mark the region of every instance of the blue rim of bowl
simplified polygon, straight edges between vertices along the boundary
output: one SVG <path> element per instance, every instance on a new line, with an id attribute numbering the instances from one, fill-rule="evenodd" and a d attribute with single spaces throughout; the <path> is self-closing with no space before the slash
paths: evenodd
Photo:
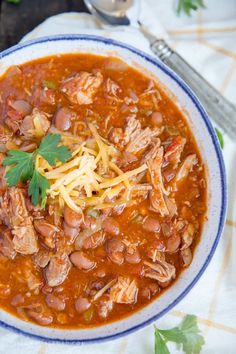
<path id="1" fill-rule="evenodd" d="M 54 343 L 73 344 L 82 345 L 108 341 L 113 339 L 117 339 L 143 328 L 161 317 L 168 312 L 182 300 L 198 281 L 207 267 L 215 251 L 222 233 L 226 217 L 227 201 L 226 175 L 224 162 L 219 142 L 214 129 L 205 110 L 202 106 L 199 100 L 185 82 L 174 72 L 158 59 L 157 59 L 134 47 L 112 39 L 94 35 L 87 35 L 67 34 L 65 35 L 55 35 L 32 40 L 18 44 L 0 53 L 0 59 L 1 59 L 24 48 L 42 43 L 58 41 L 90 41 L 99 42 L 109 46 L 110 45 L 125 49 L 141 57 L 152 64 L 156 66 L 173 79 L 183 90 L 189 97 L 197 109 L 206 126 L 213 143 L 218 161 L 221 180 L 221 193 L 222 197 L 220 217 L 217 234 L 211 249 L 201 269 L 191 282 L 177 298 L 162 311 L 143 322 L 124 331 L 122 331 L 113 335 L 89 339 L 69 339 L 51 338 L 30 333 L 8 324 L 0 320 L 0 326 L 10 330 L 41 341 Z"/>

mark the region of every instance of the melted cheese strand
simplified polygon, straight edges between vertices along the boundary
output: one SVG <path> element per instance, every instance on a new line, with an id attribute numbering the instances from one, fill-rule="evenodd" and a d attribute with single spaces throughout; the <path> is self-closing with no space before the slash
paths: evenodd
<path id="1" fill-rule="evenodd" d="M 113 171 L 117 173 L 119 175 L 123 175 L 124 173 L 115 163 L 111 162 L 109 162 L 109 165 Z M 128 180 L 128 179 L 124 181 L 124 185 L 125 184 L 127 188 L 130 188 L 130 184 Z"/>
<path id="2" fill-rule="evenodd" d="M 63 185 L 62 184 L 59 188 L 59 192 L 60 191 L 63 198 L 68 206 L 72 209 L 79 213 L 82 213 L 82 209 L 74 203 L 74 202 L 70 197 Z"/>
<path id="3" fill-rule="evenodd" d="M 97 131 L 96 127 L 91 123 L 88 124 L 90 130 L 92 133 L 96 141 L 100 151 L 102 160 L 105 168 L 107 171 L 109 163 L 108 157 L 107 148 L 107 147 L 103 142 L 100 136 Z"/>
<path id="4" fill-rule="evenodd" d="M 143 165 L 135 169 L 122 174 L 122 175 L 119 176 L 112 179 L 110 179 L 100 184 L 100 188 L 102 188 L 102 189 L 114 186 L 144 171 L 147 170 L 147 166 L 148 165 L 144 164 Z"/>

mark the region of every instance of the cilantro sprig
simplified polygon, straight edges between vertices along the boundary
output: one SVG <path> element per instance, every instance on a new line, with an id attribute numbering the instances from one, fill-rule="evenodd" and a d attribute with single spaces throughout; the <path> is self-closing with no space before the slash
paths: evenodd
<path id="1" fill-rule="evenodd" d="M 161 330 L 155 326 L 155 354 L 171 354 L 167 346 L 167 342 L 173 342 L 177 344 L 179 348 L 186 354 L 199 354 L 201 351 L 201 349 L 205 342 L 203 337 L 198 327 L 197 320 L 196 316 L 192 315 L 186 315 L 180 325 L 171 329 L 167 330 Z"/>
<path id="2" fill-rule="evenodd" d="M 10 187 L 15 186 L 21 181 L 24 183 L 30 181 L 29 185 L 28 192 L 34 205 L 38 205 L 41 199 L 41 207 L 44 208 L 46 203 L 46 192 L 50 185 L 46 177 L 36 170 L 35 163 L 37 155 L 41 155 L 51 166 L 55 165 L 57 160 L 64 162 L 71 158 L 71 154 L 68 148 L 63 145 L 59 145 L 61 141 L 61 134 L 49 134 L 43 138 L 38 148 L 34 152 L 30 153 L 18 150 L 12 150 L 8 151 L 7 155 L 3 161 L 3 165 L 11 167 L 6 173 L 6 178 L 7 182 Z"/>
<path id="3" fill-rule="evenodd" d="M 177 10 L 177 14 L 180 15 L 181 13 L 185 13 L 188 17 L 189 15 L 190 17 L 191 11 L 195 11 L 199 9 L 200 8 L 205 8 L 205 5 L 203 0 L 180 0 L 178 1 Z"/>

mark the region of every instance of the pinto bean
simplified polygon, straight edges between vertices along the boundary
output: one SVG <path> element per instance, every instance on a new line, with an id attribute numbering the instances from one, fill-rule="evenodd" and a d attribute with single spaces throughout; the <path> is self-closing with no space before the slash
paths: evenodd
<path id="1" fill-rule="evenodd" d="M 141 289 L 140 294 L 142 297 L 148 299 L 149 301 L 152 297 L 153 296 L 160 291 L 160 289 L 158 283 L 151 283 L 146 286 L 146 287 Z"/>
<path id="2" fill-rule="evenodd" d="M 66 131 L 70 129 L 71 125 L 71 117 L 72 119 L 74 115 L 75 117 L 75 113 L 68 108 L 67 107 L 63 107 L 58 109 L 54 116 L 54 124 L 57 129 L 62 131 Z"/>
<path id="3" fill-rule="evenodd" d="M 88 229 L 95 230 L 97 227 L 97 222 L 96 218 L 88 215 L 87 214 L 84 218 L 84 222 L 81 224 L 81 228 L 84 229 Z"/>
<path id="4" fill-rule="evenodd" d="M 65 221 L 63 224 L 63 229 L 65 234 L 67 238 L 67 243 L 69 244 L 73 244 L 75 240 L 79 233 L 79 229 L 77 228 L 76 228 L 69 226 Z"/>
<path id="5" fill-rule="evenodd" d="M 181 237 L 177 234 L 173 234 L 173 235 L 166 239 L 166 251 L 172 253 L 176 252 L 179 249 L 181 241 Z"/>
<path id="6" fill-rule="evenodd" d="M 153 125 L 158 126 L 162 125 L 163 121 L 163 118 L 161 113 L 159 112 L 153 112 L 151 116 L 151 121 Z"/>
<path id="7" fill-rule="evenodd" d="M 133 253 L 127 252 L 126 251 L 125 257 L 125 261 L 132 264 L 136 264 L 140 262 L 141 260 L 140 254 L 137 248 Z"/>
<path id="8" fill-rule="evenodd" d="M 80 298 L 77 298 L 75 302 L 75 306 L 76 310 L 79 314 L 82 313 L 88 309 L 91 305 L 91 304 L 87 298 L 83 297 L 78 297 Z"/>
<path id="9" fill-rule="evenodd" d="M 109 257 L 111 261 L 120 265 L 124 262 L 124 255 L 123 253 L 124 249 L 124 245 L 121 240 L 117 239 L 118 238 L 114 238 L 107 241 L 106 248 L 108 256 Z"/>
<path id="10" fill-rule="evenodd" d="M 37 232 L 38 232 L 44 237 L 53 237 L 55 233 L 59 231 L 58 228 L 51 224 L 45 221 L 46 220 L 39 219 L 34 221 L 34 226 Z"/>
<path id="11" fill-rule="evenodd" d="M 102 223 L 102 228 L 103 228 L 105 232 L 114 236 L 118 236 L 120 232 L 120 227 L 118 222 L 112 217 L 107 217 Z"/>
<path id="12" fill-rule="evenodd" d="M 161 226 L 162 231 L 164 236 L 168 238 L 168 237 L 172 236 L 173 232 L 173 228 L 171 224 L 169 223 L 162 223 Z"/>
<path id="13" fill-rule="evenodd" d="M 105 240 L 105 235 L 103 231 L 99 231 L 97 232 L 96 232 L 90 236 L 86 238 L 85 239 L 83 243 L 83 248 L 86 249 L 94 249 L 103 244 Z"/>
<path id="14" fill-rule="evenodd" d="M 83 270 L 89 270 L 95 267 L 96 263 L 88 258 L 82 251 L 77 251 L 75 252 L 74 252 L 70 255 L 70 259 L 73 264 L 74 265 L 80 269 Z"/>
<path id="15" fill-rule="evenodd" d="M 86 295 L 89 295 L 87 296 L 92 297 L 100 290 L 105 286 L 105 284 L 103 280 L 95 280 L 91 281 L 88 285 L 86 289 Z"/>
<path id="16" fill-rule="evenodd" d="M 23 100 L 16 100 L 11 103 L 12 108 L 14 108 L 14 109 L 22 114 L 22 116 L 26 116 L 26 115 L 30 114 L 31 110 L 32 112 L 32 108 L 31 106 L 27 101 Z"/>
<path id="17" fill-rule="evenodd" d="M 108 253 L 117 252 L 123 252 L 124 248 L 124 244 L 123 243 L 120 239 L 114 238 L 113 238 L 107 241 L 107 249 Z"/>
<path id="18" fill-rule="evenodd" d="M 53 316 L 49 313 L 39 313 L 35 311 L 31 310 L 30 310 L 26 312 L 30 318 L 34 320 L 38 323 L 43 326 L 46 326 L 52 323 L 53 321 Z"/>
<path id="19" fill-rule="evenodd" d="M 142 226 L 145 231 L 152 232 L 159 232 L 160 230 L 160 225 L 158 220 L 154 218 L 148 216 L 145 220 Z"/>
<path id="20" fill-rule="evenodd" d="M 49 307 L 57 311 L 63 311 L 65 308 L 65 301 L 56 296 L 52 295 L 53 294 L 48 294 L 47 296 L 46 294 L 45 300 L 48 306 Z"/>
<path id="21" fill-rule="evenodd" d="M 11 303 L 12 306 L 16 307 L 23 304 L 25 300 L 22 294 L 21 295 L 20 293 L 16 295 L 12 298 Z"/>
<path id="22" fill-rule="evenodd" d="M 53 289 L 53 288 L 46 284 L 41 288 L 43 289 L 41 289 L 43 294 L 48 295 L 46 294 L 52 293 Z"/>
<path id="23" fill-rule="evenodd" d="M 78 213 L 73 210 L 67 206 L 65 206 L 64 211 L 64 218 L 67 225 L 73 228 L 77 228 L 81 225 L 82 221 L 82 212 L 80 213 Z"/>

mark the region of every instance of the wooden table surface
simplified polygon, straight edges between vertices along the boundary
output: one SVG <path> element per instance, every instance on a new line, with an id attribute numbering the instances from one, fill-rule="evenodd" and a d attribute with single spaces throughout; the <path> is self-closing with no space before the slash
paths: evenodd
<path id="1" fill-rule="evenodd" d="M 8 3 L 8 0 L 0 0 L 0 51 L 9 47 L 17 43 L 24 35 L 30 31 L 48 17 L 57 14 L 64 12 L 75 11 L 86 11 L 85 4 L 84 6 L 83 0 L 20 0 L 20 3 L 16 5 Z"/>

